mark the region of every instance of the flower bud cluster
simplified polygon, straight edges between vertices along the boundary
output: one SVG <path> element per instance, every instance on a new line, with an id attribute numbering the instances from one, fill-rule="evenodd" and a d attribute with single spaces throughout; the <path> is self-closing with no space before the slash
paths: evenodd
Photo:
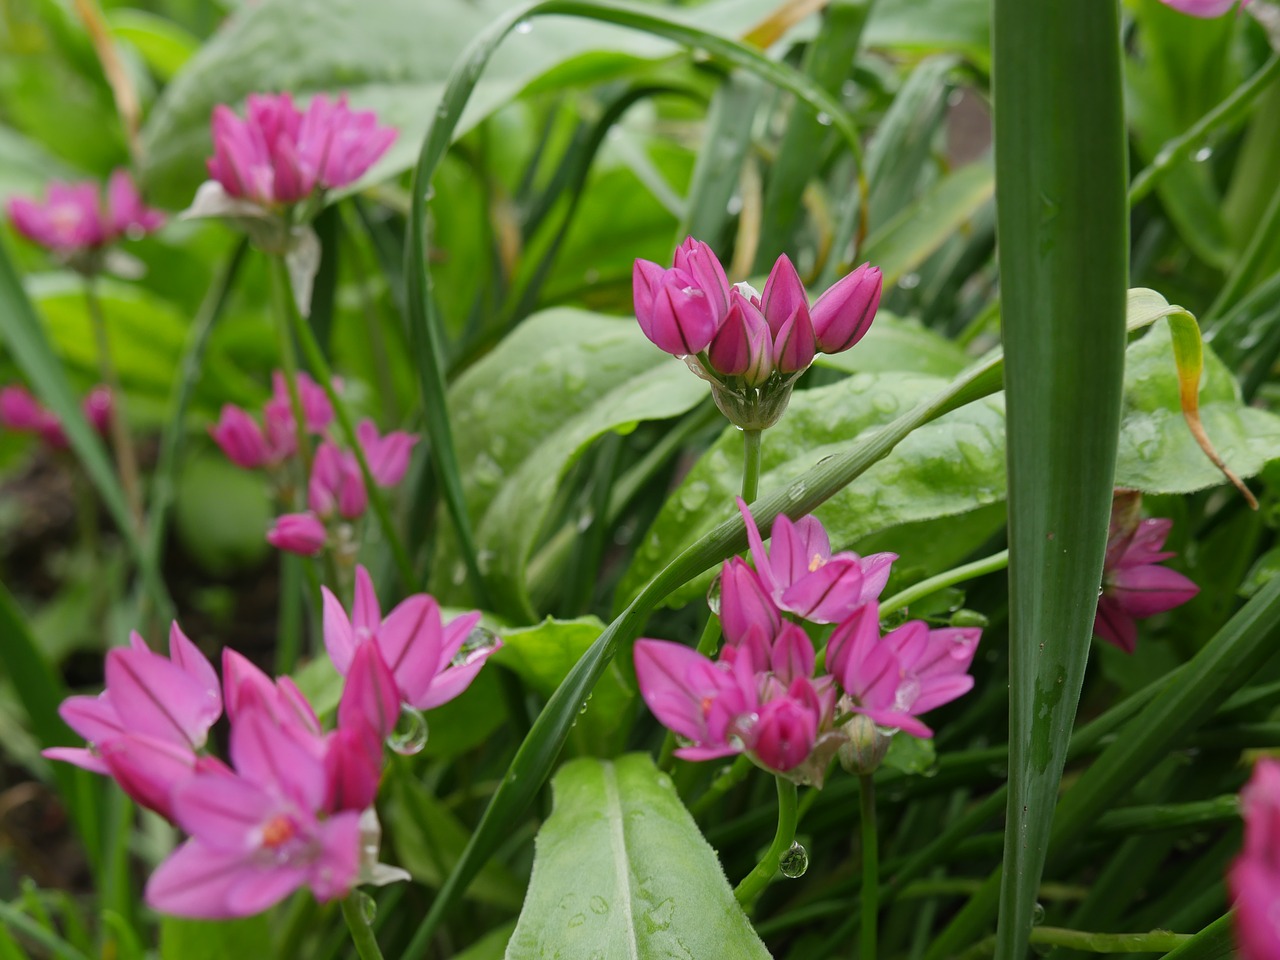
<path id="1" fill-rule="evenodd" d="M 882 282 L 880 270 L 865 263 L 822 294 L 812 305 L 796 270 L 786 255 L 779 256 L 760 294 L 744 282 L 731 286 L 717 257 L 707 244 L 688 237 L 676 250 L 670 269 L 640 258 L 634 262 L 633 287 L 636 316 L 645 335 L 662 350 L 684 359 L 694 372 L 711 383 L 717 404 L 731 421 L 744 429 L 763 429 L 775 423 L 784 411 L 794 382 L 819 353 L 838 353 L 851 347 L 866 335 L 879 304 Z"/>
<path id="2" fill-rule="evenodd" d="M 46 408 L 22 385 L 10 385 L 0 389 L 0 426 L 17 433 L 25 433 L 38 436 L 51 448 L 56 450 L 67 449 L 68 442 L 64 429 L 57 416 Z M 87 394 L 81 404 L 85 418 L 98 434 L 105 437 L 108 432 L 114 408 L 112 394 L 105 385 L 97 385 Z"/>
<path id="3" fill-rule="evenodd" d="M 368 493 L 356 454 L 341 447 L 327 433 L 335 414 L 324 389 L 303 373 L 298 374 L 298 388 L 307 434 L 323 437 L 316 449 L 307 483 L 307 512 L 283 514 L 266 537 L 277 548 L 302 555 L 318 555 L 331 540 L 330 528 L 361 519 L 368 507 Z M 210 428 L 210 435 L 233 463 L 245 469 L 267 468 L 281 481 L 297 458 L 299 434 L 285 377 L 278 371 L 273 376 L 273 394 L 262 411 L 262 426 L 249 412 L 230 404 L 224 406 L 217 424 Z M 373 421 L 366 420 L 357 425 L 357 438 L 375 482 L 381 487 L 393 487 L 403 479 L 417 436 L 399 430 L 381 435 Z M 287 483 L 281 482 L 282 500 L 288 503 Z"/>
<path id="4" fill-rule="evenodd" d="M 407 598 L 383 620 L 368 572 L 358 567 L 353 624 L 335 596 L 325 589 L 325 640 L 338 671 L 346 677 L 334 729 L 325 730 L 308 700 L 289 677 L 270 678 L 240 654 L 224 648 L 221 683 L 212 664 L 174 622 L 170 630 L 168 658 L 152 651 L 136 632 L 129 647 L 112 649 L 105 662 L 106 689 L 99 696 L 73 696 L 60 705 L 60 716 L 89 743 L 84 748 L 48 748 L 45 756 L 112 777 L 131 798 L 182 828 L 190 837 L 161 864 L 147 883 L 146 900 L 154 910 L 190 917 L 222 919 L 258 914 L 305 885 L 322 901 L 344 896 L 357 884 L 408 878 L 406 873 L 376 863 L 379 830 L 374 806 L 383 764 L 384 746 L 405 707 L 427 709 L 447 702 L 465 691 L 498 643 L 472 643 L 478 612 L 443 624 L 435 599 L 423 594 Z M 230 724 L 229 763 L 205 751 L 210 730 L 224 712 Z"/>
<path id="5" fill-rule="evenodd" d="M 675 753 L 692 761 L 745 753 L 760 766 L 795 781 L 821 786 L 831 759 L 843 748 L 861 762 L 879 761 L 887 742 L 865 744 L 865 731 L 846 721 L 861 714 L 877 727 L 924 738 L 933 735 L 917 716 L 960 696 L 974 685 L 968 671 L 982 632 L 975 628 L 930 629 L 923 621 L 911 621 L 882 636 L 877 605 L 896 555 L 832 554 L 827 533 L 816 518 L 809 515 L 794 523 L 783 515 L 774 522 L 769 552 L 744 502 L 738 501 L 747 529 L 755 570 L 735 556 L 726 563 L 720 576 L 719 613 L 726 643 L 715 661 L 678 643 L 644 639 L 636 643 L 634 657 L 641 696 L 658 719 L 686 742 Z M 836 625 L 827 646 L 825 671 L 815 677 L 816 653 L 802 622 Z"/>

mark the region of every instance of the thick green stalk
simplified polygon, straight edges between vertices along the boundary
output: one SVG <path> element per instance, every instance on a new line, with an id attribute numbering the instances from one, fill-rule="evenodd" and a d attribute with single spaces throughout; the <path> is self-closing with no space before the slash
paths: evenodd
<path id="1" fill-rule="evenodd" d="M 341 909 L 360 960 L 384 960 L 369 921 L 365 918 L 362 898 L 368 896 L 357 889 L 353 891 L 341 900 Z"/>
<path id="2" fill-rule="evenodd" d="M 879 908 L 879 865 L 875 802 L 875 786 L 873 775 L 861 775 L 859 779 L 862 887 L 858 895 L 861 904 L 860 949 L 860 960 L 877 960 L 877 923 Z"/>
<path id="3" fill-rule="evenodd" d="M 741 494 L 744 501 L 749 504 L 755 500 L 758 494 L 758 489 L 761 466 L 761 454 L 762 430 L 743 429 L 744 451 L 744 461 Z"/>
<path id="4" fill-rule="evenodd" d="M 1119 429 L 1125 338 L 1128 247 L 1127 144 L 1123 104 L 1118 0 L 995 0 L 993 46 L 998 223 L 1008 438 L 1010 585 L 1010 778 L 996 954 L 998 960 L 1022 960 L 1026 953 L 1057 793 L 1084 674 L 1103 563 Z"/>
<path id="5" fill-rule="evenodd" d="M 735 898 L 744 908 L 750 907 L 778 871 L 780 859 L 790 848 L 794 842 L 797 820 L 797 788 L 795 783 L 777 775 L 778 821 L 774 839 L 760 861 L 753 869 L 737 886 L 734 891 Z"/>

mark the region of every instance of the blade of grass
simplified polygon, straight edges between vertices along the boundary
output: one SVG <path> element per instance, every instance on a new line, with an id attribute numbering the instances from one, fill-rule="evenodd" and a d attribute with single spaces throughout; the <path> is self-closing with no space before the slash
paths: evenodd
<path id="1" fill-rule="evenodd" d="M 158 569 L 137 531 L 124 494 L 103 444 L 88 424 L 67 379 L 61 363 L 51 347 L 42 325 L 15 272 L 7 250 L 0 243 L 0 336 L 34 391 L 61 423 L 71 448 L 105 504 L 137 567 L 145 588 L 156 607 L 167 620 L 173 605 Z"/>
<path id="2" fill-rule="evenodd" d="M 1083 679 L 1103 565 L 1120 420 L 1125 339 L 1128 250 L 1127 145 L 1123 107 L 1119 9 L 1115 0 L 1080 5 L 1076 0 L 994 0 L 995 143 L 1003 337 L 1005 345 L 1009 491 L 1010 691 L 1010 788 L 1007 808 L 1003 877 L 995 952 L 997 960 L 1020 960 L 1026 955 L 1053 812 Z"/>
<path id="3" fill-rule="evenodd" d="M 472 588 L 483 605 L 485 589 L 478 562 L 474 537 L 466 508 L 448 414 L 442 335 L 431 290 L 426 209 L 433 176 L 448 149 L 462 112 L 484 69 L 502 40 L 517 24 L 544 15 L 579 16 L 645 31 L 705 52 L 754 73 L 797 96 L 815 111 L 826 114 L 857 156 L 861 150 L 856 127 L 842 106 L 804 75 L 746 45 L 653 13 L 646 8 L 588 0 L 542 0 L 510 10 L 470 44 L 451 74 L 415 166 L 409 220 L 409 241 L 406 247 L 406 286 L 410 328 L 418 369 L 432 457 L 450 517 L 457 531 Z"/>

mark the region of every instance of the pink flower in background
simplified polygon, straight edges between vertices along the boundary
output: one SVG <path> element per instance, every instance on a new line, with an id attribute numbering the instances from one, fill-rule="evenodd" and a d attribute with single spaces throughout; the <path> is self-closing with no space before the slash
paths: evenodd
<path id="1" fill-rule="evenodd" d="M 209 428 L 210 435 L 230 460 L 236 465 L 246 469 L 254 469 L 268 465 L 275 459 L 274 453 L 257 421 L 241 408 L 231 404 L 224 404 L 217 424 Z"/>
<path id="2" fill-rule="evenodd" d="M 317 556 L 324 550 L 328 536 L 327 529 L 322 521 L 312 513 L 302 513 L 286 514 L 278 517 L 266 536 L 267 541 L 278 549 L 304 556 Z"/>
<path id="3" fill-rule="evenodd" d="M 1223 15 L 1237 6 L 1237 0 L 1161 0 L 1168 6 L 1181 12 L 1200 18 L 1213 18 Z M 1241 10 L 1250 0 L 1240 0 L 1239 5 Z"/>
<path id="4" fill-rule="evenodd" d="M 383 618 L 370 576 L 363 566 L 357 566 L 355 596 L 351 617 L 328 587 L 322 588 L 324 642 L 338 673 L 348 675 L 359 647 L 367 643 L 374 643 L 395 681 L 400 701 L 418 710 L 429 710 L 456 698 L 470 685 L 490 654 L 502 644 L 496 641 L 468 649 L 468 640 L 481 617 L 478 611 L 465 614 L 444 625 L 436 599 L 426 594 L 411 595 Z"/>
<path id="5" fill-rule="evenodd" d="M 923 621 L 910 621 L 881 638 L 878 603 L 872 601 L 859 608 L 836 628 L 827 644 L 827 667 L 852 700 L 851 710 L 868 716 L 879 726 L 893 728 L 918 737 L 931 737 L 933 732 L 916 718 L 920 715 L 959 697 L 972 688 L 975 682 L 968 672 L 982 633 L 978 628 L 929 629 Z"/>
<path id="6" fill-rule="evenodd" d="M 1271 960 L 1280 955 L 1280 760 L 1262 759 L 1256 765 L 1251 779 L 1241 794 L 1244 822 L 1244 849 L 1229 870 L 1228 882 L 1235 908 L 1235 927 L 1242 960 Z"/>
<path id="7" fill-rule="evenodd" d="M 243 119 L 226 106 L 216 106 L 211 120 L 215 155 L 207 161 L 209 174 L 229 196 L 269 207 L 293 204 L 320 191 L 344 187 L 358 180 L 386 151 L 398 135 L 396 129 L 379 126 L 372 111 L 351 111 L 344 94 L 335 101 L 322 94 L 314 96 L 305 112 L 298 109 L 289 93 L 277 94 L 255 94 L 248 96 Z"/>
<path id="8" fill-rule="evenodd" d="M 11 198 L 7 206 L 8 215 L 16 230 L 26 238 L 60 255 L 71 256 L 99 249 L 125 236 L 136 237 L 156 231 L 164 222 L 164 214 L 144 205 L 128 173 L 118 169 L 110 176 L 104 204 L 100 184 L 93 182 L 51 183 L 44 201 L 23 197 Z"/>
<path id="9" fill-rule="evenodd" d="M 794 523 L 784 515 L 776 517 L 771 532 L 771 548 L 766 551 L 759 531 L 745 502 L 739 497 L 737 501 L 745 522 L 752 556 L 762 584 L 779 608 L 815 622 L 830 623 L 843 619 L 860 606 L 879 597 L 888 579 L 891 566 L 898 556 L 889 552 L 863 557 L 851 552 L 832 554 L 828 535 L 816 517 L 809 515 Z"/>
<path id="10" fill-rule="evenodd" d="M 273 446 L 285 455 L 292 454 L 296 448 L 296 437 L 292 403 L 287 381 L 283 373 L 277 369 L 272 375 L 272 396 L 264 408 L 264 418 L 269 439 Z M 297 375 L 297 386 L 307 432 L 313 435 L 323 434 L 334 419 L 335 415 L 326 391 L 307 374 L 300 371 Z M 336 389 L 339 385 L 335 378 L 333 384 Z"/>
<path id="11" fill-rule="evenodd" d="M 401 431 L 393 431 L 381 436 L 373 421 L 366 419 L 357 426 L 357 437 L 373 477 L 378 486 L 383 488 L 395 486 L 402 480 L 408 468 L 412 449 L 418 439 L 416 435 Z"/>
<path id="12" fill-rule="evenodd" d="M 1104 565 L 1102 594 L 1098 601 L 1094 630 L 1097 635 L 1128 653 L 1134 652 L 1137 640 L 1136 621 L 1170 610 L 1192 599 L 1199 591 L 1198 586 L 1182 574 L 1160 565 L 1177 554 L 1162 549 L 1173 523 L 1167 519 L 1137 519 L 1141 501 L 1131 493 L 1118 493 L 1113 507 L 1110 533 Z"/>
<path id="13" fill-rule="evenodd" d="M 356 456 L 349 451 L 344 451 L 329 441 L 323 441 L 316 450 L 308 487 L 308 505 L 311 511 L 323 519 L 328 519 L 336 512 L 346 519 L 352 520 L 361 516 L 367 508 L 368 499 L 363 477 Z"/>
<path id="14" fill-rule="evenodd" d="M 23 386 L 11 385 L 0 389 L 0 425 L 15 432 L 28 433 L 41 437 L 48 446 L 55 449 L 65 449 L 69 444 L 59 419 L 48 410 Z M 91 427 L 101 435 L 105 436 L 109 428 L 114 405 L 111 393 L 105 386 L 100 385 L 93 388 L 82 402 L 82 410 Z"/>

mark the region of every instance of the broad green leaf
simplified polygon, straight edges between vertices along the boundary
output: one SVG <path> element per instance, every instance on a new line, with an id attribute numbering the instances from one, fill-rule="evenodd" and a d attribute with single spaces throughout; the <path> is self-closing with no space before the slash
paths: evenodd
<path id="1" fill-rule="evenodd" d="M 184 465 L 177 479 L 173 518 L 174 530 L 184 549 L 204 571 L 216 577 L 223 577 L 236 571 L 254 569 L 265 559 L 270 549 L 265 537 L 271 521 L 272 511 L 264 479 L 260 474 L 242 470 L 219 453 L 194 457 Z"/>
<path id="2" fill-rule="evenodd" d="M 576 663 L 604 629 L 604 624 L 593 616 L 561 622 L 550 618 L 535 626 L 502 631 L 503 646 L 492 657 L 493 661 L 514 671 L 528 687 L 545 697 L 550 697 Z M 629 716 L 629 705 L 635 696 L 620 666 L 615 661 L 608 669 L 582 708 L 582 714 L 576 732 L 585 745 L 603 754 L 613 741 L 613 735 Z"/>
<path id="3" fill-rule="evenodd" d="M 564 765 L 553 781 L 555 807 L 537 836 L 534 870 L 521 915 L 504 960 L 536 960 L 553 952 L 567 960 L 614 958 L 654 960 L 732 957 L 736 960 L 766 960 L 770 956 L 736 902 L 716 856 L 681 803 L 669 778 L 658 771 L 647 754 L 629 754 L 610 762 L 583 758 Z"/>
<path id="4" fill-rule="evenodd" d="M 1196 443 L 1182 415 L 1179 399 L 1179 384 L 1168 320 L 1161 320 L 1127 350 L 1123 421 L 1116 470 L 1116 485 L 1140 489 L 1150 493 L 1186 493 L 1223 483 L 1223 476 Z M 1226 464 L 1242 477 L 1255 476 L 1267 462 L 1280 456 L 1280 416 L 1242 404 L 1239 388 L 1228 370 L 1206 344 L 1204 351 L 1204 374 L 1200 389 L 1200 412 L 1205 431 Z"/>
<path id="5" fill-rule="evenodd" d="M 990 9 L 986 0 L 879 0 L 874 9 L 866 31 L 866 41 L 869 46 L 895 48 L 916 51 L 953 51 L 961 53 L 985 69 L 990 60 Z"/>
<path id="6" fill-rule="evenodd" d="M 576 310 L 556 309 L 528 318 L 491 353 L 460 377 L 449 393 L 460 473 L 470 515 L 475 519 L 481 562 L 501 610 L 529 616 L 524 570 L 560 478 L 591 441 L 609 430 L 627 431 L 641 420 L 664 419 L 686 412 L 706 396 L 707 386 L 684 367 L 656 349 L 643 336 L 635 322 Z M 448 589 L 448 577 L 456 577 L 461 565 L 450 539 L 444 543 L 437 562 L 437 588 Z"/>
<path id="7" fill-rule="evenodd" d="M 1004 499 L 1004 449 L 1001 399 L 987 397 L 914 431 L 890 454 L 817 510 L 837 550 L 857 545 L 860 539 L 898 525 L 964 513 Z M 868 436 L 922 400 L 936 393 L 946 382 L 930 376 L 899 374 L 857 374 L 834 385 L 796 393 L 782 421 L 764 434 L 760 488 L 763 494 L 785 489 L 823 459 L 847 447 L 855 438 Z M 736 512 L 734 500 L 741 483 L 742 433 L 730 427 L 703 456 L 660 511 L 620 586 L 619 599 L 630 598 L 677 553 Z M 928 556 L 909 556 L 896 548 L 904 564 L 932 573 L 956 559 L 949 550 L 939 565 Z M 674 592 L 667 602 L 684 603 L 706 586 L 706 576 Z M 967 543 L 971 550 L 998 527 L 998 519 L 977 542 Z"/>
<path id="8" fill-rule="evenodd" d="M 853 349 L 835 355 L 819 354 L 815 363 L 850 373 L 874 373 L 897 372 L 926 374 L 941 377 L 953 377 L 971 361 L 960 347 L 914 320 L 899 318 L 881 309 L 867 334 Z"/>
<path id="9" fill-rule="evenodd" d="M 225 960 L 230 957 L 257 958 L 268 960 L 275 956 L 269 914 L 263 913 L 256 916 L 236 920 L 204 921 L 167 916 L 160 918 L 160 960 Z"/>
<path id="10" fill-rule="evenodd" d="M 133 45 L 151 70 L 162 80 L 169 81 L 199 49 L 200 41 L 169 19 L 143 10 L 133 9 L 115 9 L 106 14 L 112 31 L 117 38 Z"/>

